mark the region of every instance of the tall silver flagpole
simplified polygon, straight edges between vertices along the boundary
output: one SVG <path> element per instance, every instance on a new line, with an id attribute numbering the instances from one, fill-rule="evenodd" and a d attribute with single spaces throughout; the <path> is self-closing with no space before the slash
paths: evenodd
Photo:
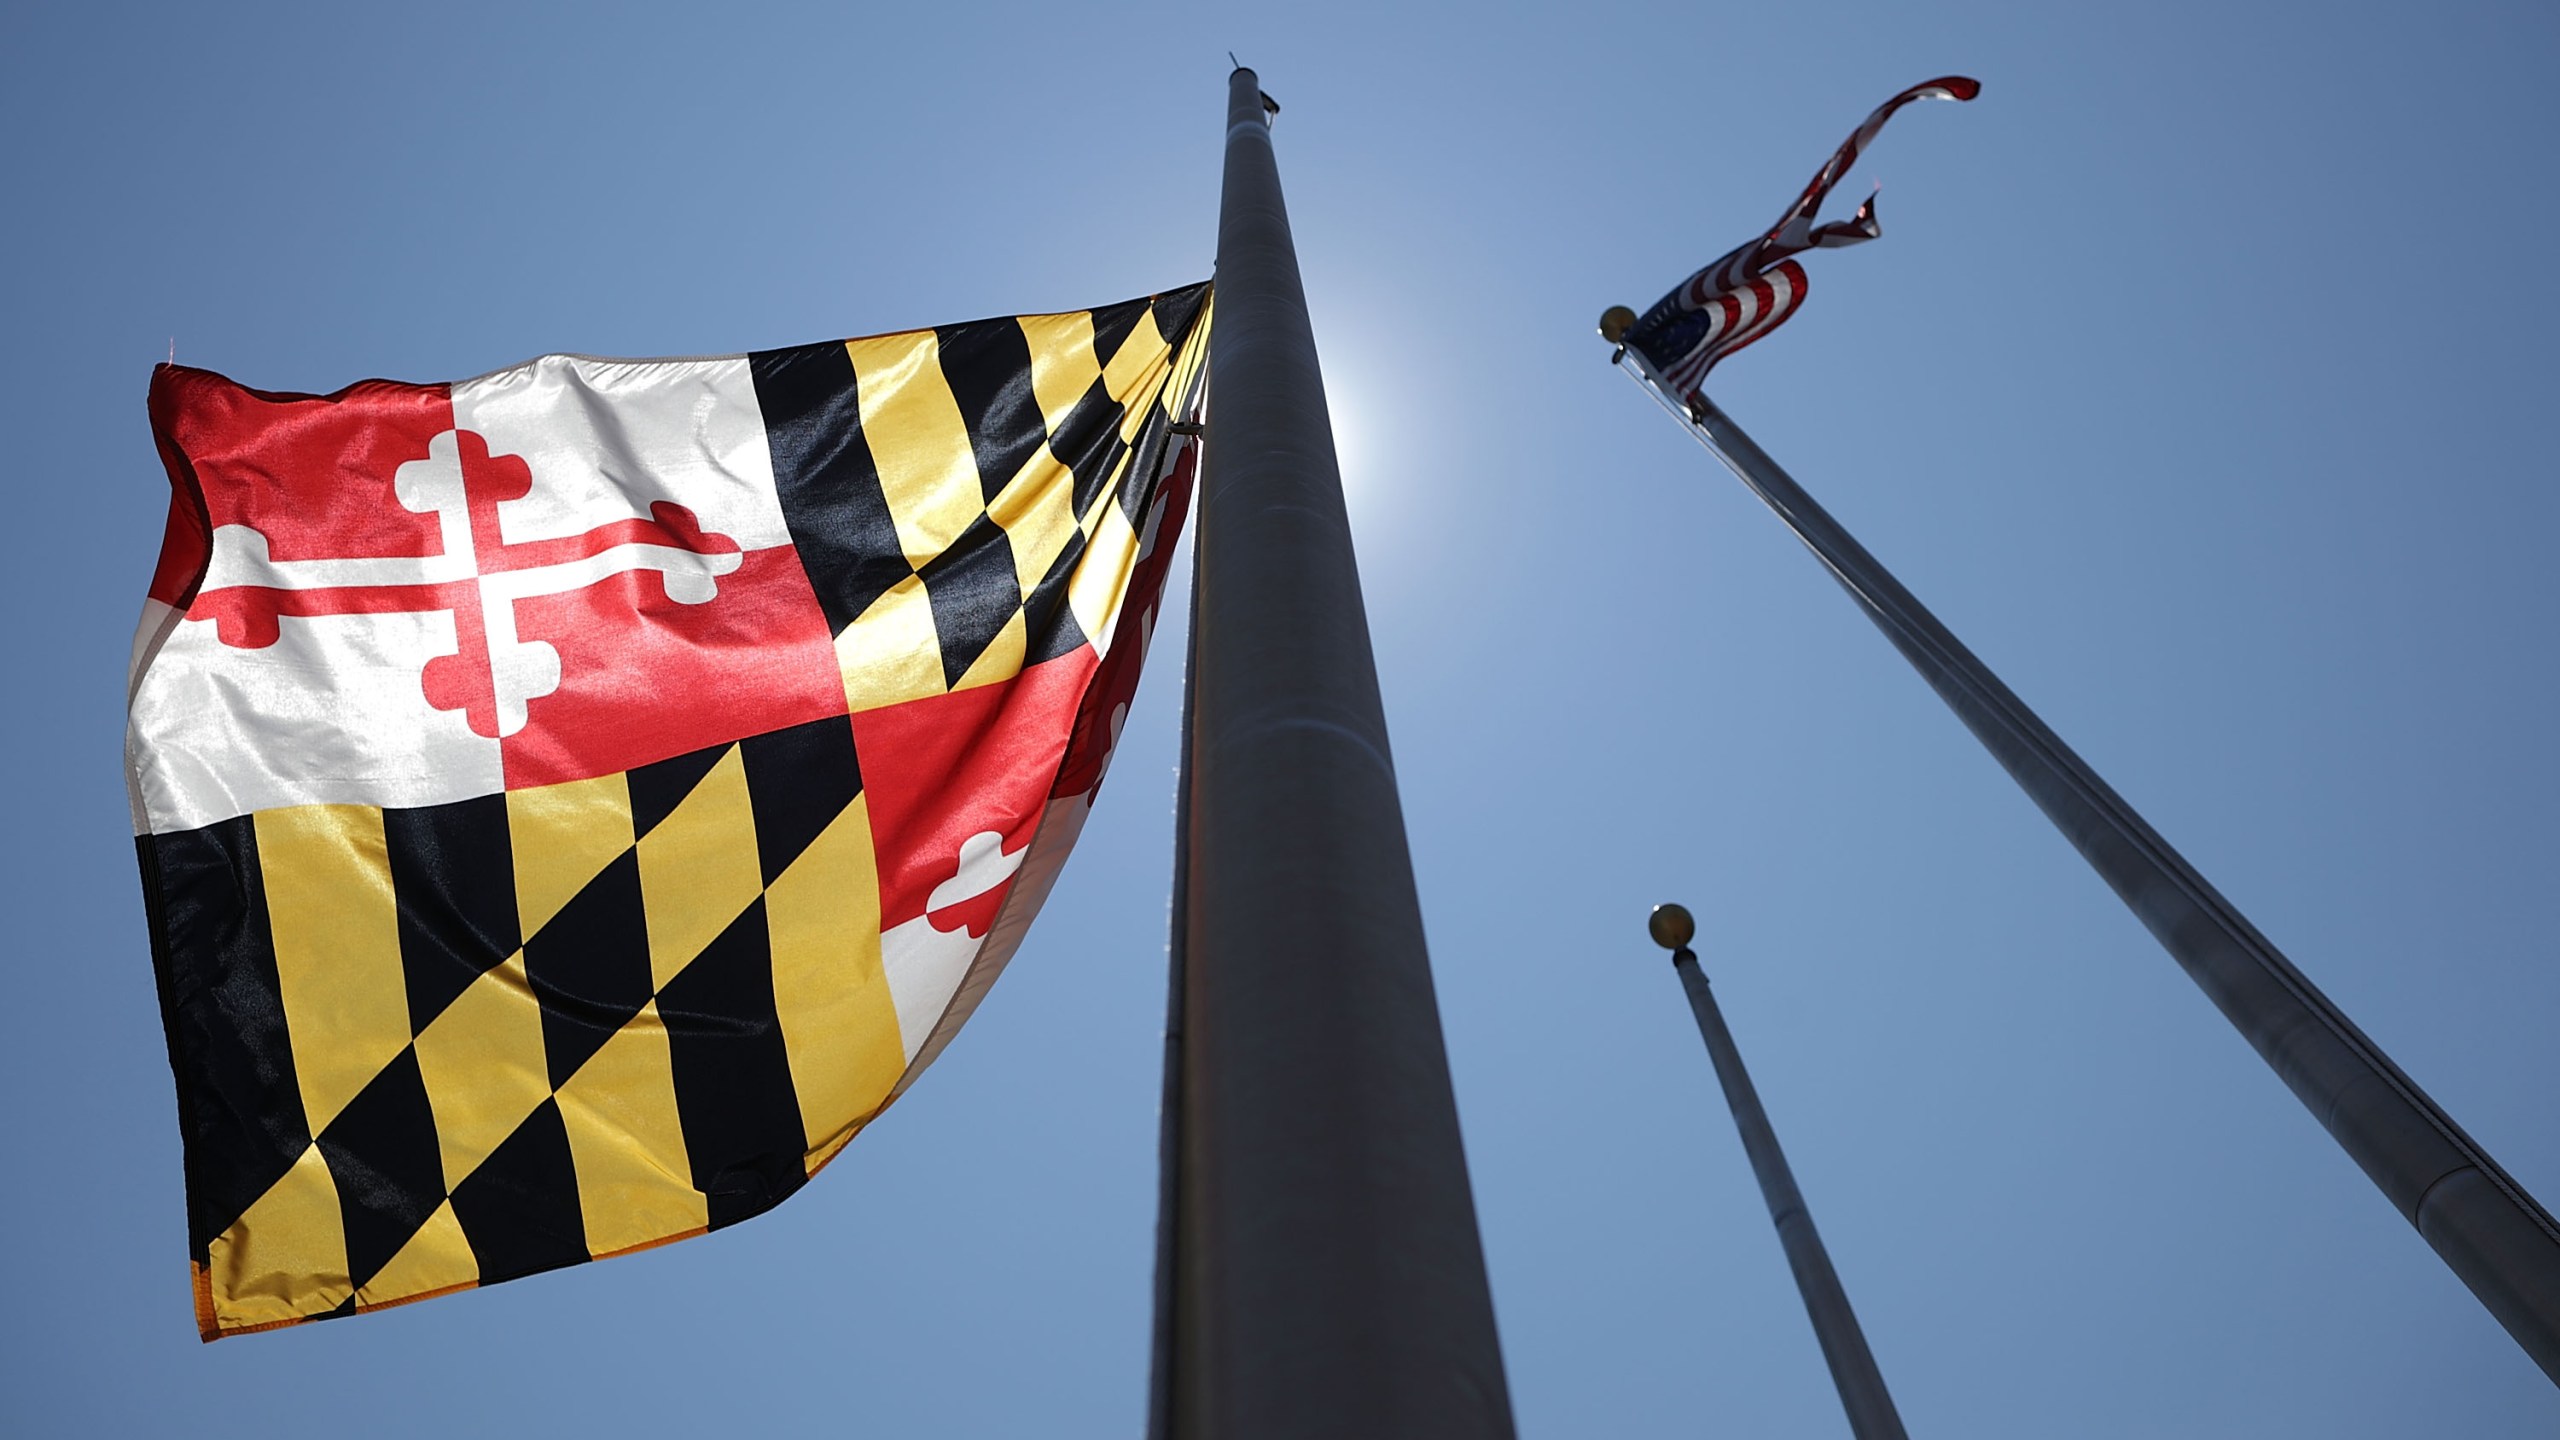
<path id="1" fill-rule="evenodd" d="M 2382 1191 L 2554 1382 L 2560 1384 L 2560 1225 L 2430 1098 L 1733 421 L 1703 395 L 1684 412 L 1638 352 L 1627 346 L 1619 356 L 1641 383 L 1794 532 Z M 1610 328 L 1622 310 L 1603 319 L 1603 335 L 1616 342 Z"/>
<path id="2" fill-rule="evenodd" d="M 1647 925 L 1654 941 L 1673 952 L 1673 961 L 1805 1305 L 1856 1440 L 1907 1440 L 1907 1435 L 1861 1329 L 1694 951 L 1694 920 L 1681 905 L 1661 905 L 1654 910 Z"/>
<path id="3" fill-rule="evenodd" d="M 1513 1425 L 1325 396 L 1274 156 L 1267 101 L 1250 69 L 1231 75 L 1196 563 L 1194 645 L 1180 859 L 1178 1093 L 1173 1098 L 1169 1324 L 1158 1372 L 1167 1435 L 1225 1440 L 1321 1436 L 1509 1440 Z"/>

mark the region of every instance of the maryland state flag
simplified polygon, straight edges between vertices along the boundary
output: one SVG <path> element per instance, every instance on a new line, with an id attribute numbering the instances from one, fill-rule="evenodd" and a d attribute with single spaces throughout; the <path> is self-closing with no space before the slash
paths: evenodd
<path id="1" fill-rule="evenodd" d="M 198 369 L 159 368 L 149 410 L 176 494 L 133 665 L 127 763 L 158 982 L 179 1099 L 198 1325 L 207 1339 L 400 1303 L 659 1244 L 752 1217 L 787 1197 L 902 1091 L 948 1042 L 1013 951 L 1080 829 L 1134 686 L 1191 481 L 1209 293 L 1205 284 L 1126 304 L 711 359 L 620 361 L 556 355 L 451 386 L 364 382 L 327 397 L 259 392 Z"/>

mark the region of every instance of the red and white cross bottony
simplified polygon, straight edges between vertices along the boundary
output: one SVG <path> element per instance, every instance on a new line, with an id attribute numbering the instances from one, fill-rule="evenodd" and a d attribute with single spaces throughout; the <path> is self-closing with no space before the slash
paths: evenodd
<path id="1" fill-rule="evenodd" d="M 136 658 L 151 662 L 134 695 L 134 722 L 151 762 L 137 771 L 137 821 L 159 831 L 289 803 L 414 805 L 605 773 L 846 709 L 827 625 L 789 541 L 752 385 L 743 359 L 638 363 L 549 358 L 448 388 L 370 382 L 329 397 L 263 395 L 202 372 L 165 370 L 160 383 L 186 426 L 201 513 L 172 513 L 173 540 L 194 525 L 196 545 L 171 544 Z"/>

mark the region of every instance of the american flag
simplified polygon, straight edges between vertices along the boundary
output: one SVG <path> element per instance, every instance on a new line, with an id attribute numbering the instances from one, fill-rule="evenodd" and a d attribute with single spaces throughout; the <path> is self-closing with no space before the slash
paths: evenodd
<path id="1" fill-rule="evenodd" d="M 1908 88 L 1874 110 L 1824 165 L 1773 228 L 1695 273 L 1646 311 L 1623 336 L 1674 395 L 1684 400 L 1694 397 L 1714 363 L 1776 330 L 1802 303 L 1807 291 L 1806 272 L 1794 257 L 1811 249 L 1843 247 L 1877 238 L 1881 232 L 1872 195 L 1848 220 L 1816 225 L 1814 218 L 1830 193 L 1895 112 L 1914 101 L 1934 99 L 1970 101 L 1981 92 L 1978 80 L 1949 75 Z"/>

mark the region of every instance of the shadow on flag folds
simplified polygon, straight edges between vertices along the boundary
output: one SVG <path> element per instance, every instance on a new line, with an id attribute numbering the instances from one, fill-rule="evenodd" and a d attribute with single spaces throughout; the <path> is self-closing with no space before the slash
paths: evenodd
<path id="1" fill-rule="evenodd" d="M 1210 293 L 1202 284 L 1125 304 L 724 357 L 640 362 L 557 355 L 447 386 L 366 381 L 326 397 L 254 391 L 201 369 L 158 368 L 149 413 L 176 494 L 132 666 L 126 764 L 157 978 L 178 1091 L 197 1317 L 206 1340 L 367 1310 L 657 1245 L 750 1218 L 790 1195 L 901 1093 L 947 1044 L 1014 951 L 1088 814 L 1136 681 L 1195 472 Z"/>

